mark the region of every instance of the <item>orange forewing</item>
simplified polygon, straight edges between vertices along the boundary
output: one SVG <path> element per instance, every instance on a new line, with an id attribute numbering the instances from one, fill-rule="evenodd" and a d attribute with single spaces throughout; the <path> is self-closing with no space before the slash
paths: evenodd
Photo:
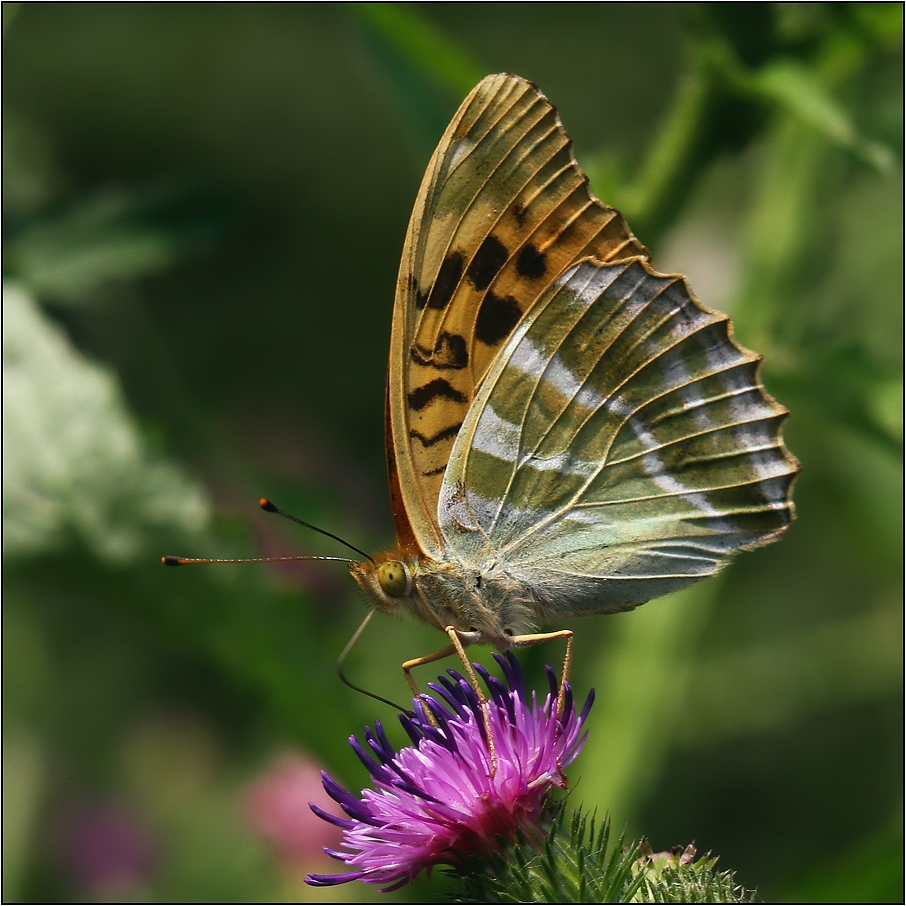
<path id="1" fill-rule="evenodd" d="M 554 278 L 573 263 L 591 255 L 604 262 L 649 256 L 618 212 L 597 200 L 591 193 L 554 108 L 534 85 L 514 75 L 487 76 L 468 96 L 447 129 L 427 169 L 409 225 L 397 285 L 391 340 L 387 403 L 387 448 L 392 502 L 399 540 L 405 547 L 414 541 L 425 556 L 439 558 L 444 546 L 437 521 L 437 500 L 452 445 L 475 393 L 503 344 Z"/>

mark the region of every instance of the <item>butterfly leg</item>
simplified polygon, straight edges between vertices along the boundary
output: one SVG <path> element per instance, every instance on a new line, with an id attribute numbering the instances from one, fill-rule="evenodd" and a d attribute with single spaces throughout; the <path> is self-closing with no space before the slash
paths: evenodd
<path id="1" fill-rule="evenodd" d="M 449 626 L 444 629 L 452 644 L 425 656 L 405 662 L 402 667 L 407 680 L 415 696 L 419 695 L 417 684 L 411 674 L 413 668 L 439 660 L 452 654 L 457 654 L 464 668 L 471 686 L 477 695 L 483 716 L 491 763 L 491 778 L 496 773 L 497 765 L 496 751 L 490 724 L 487 699 L 479 683 L 473 668 L 465 652 L 465 647 L 455 627 Z M 430 712 L 426 710 L 431 720 Z"/>
<path id="2" fill-rule="evenodd" d="M 454 627 L 448 626 L 445 630 L 451 640 L 452 645 L 459 657 L 471 684 L 479 700 L 484 722 L 490 757 L 491 765 L 490 777 L 496 775 L 497 763 L 496 749 L 490 723 L 488 701 L 479 683 L 471 663 L 466 656 L 465 649 L 457 631 Z"/>
<path id="3" fill-rule="evenodd" d="M 456 653 L 456 649 L 452 644 L 427 655 L 407 661 L 402 664 L 402 669 L 406 679 L 415 697 L 421 694 L 415 681 L 411 674 L 412 669 L 440 660 Z"/>
<path id="4" fill-rule="evenodd" d="M 565 685 L 569 678 L 572 658 L 573 630 L 560 630 L 553 632 L 516 636 L 510 639 L 510 644 L 514 647 L 529 647 L 549 641 L 560 639 L 566 639 L 566 649 L 557 700 L 557 717 L 562 716 L 565 698 Z"/>

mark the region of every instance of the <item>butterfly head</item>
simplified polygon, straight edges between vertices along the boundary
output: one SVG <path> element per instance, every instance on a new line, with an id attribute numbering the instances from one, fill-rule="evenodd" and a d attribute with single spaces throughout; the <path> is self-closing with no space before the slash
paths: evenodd
<path id="1" fill-rule="evenodd" d="M 363 561 L 351 561 L 349 565 L 350 572 L 372 605 L 379 611 L 384 613 L 395 614 L 412 607 L 411 601 L 414 589 L 414 575 L 417 569 L 417 559 L 398 552 L 380 555 L 373 560 Z"/>

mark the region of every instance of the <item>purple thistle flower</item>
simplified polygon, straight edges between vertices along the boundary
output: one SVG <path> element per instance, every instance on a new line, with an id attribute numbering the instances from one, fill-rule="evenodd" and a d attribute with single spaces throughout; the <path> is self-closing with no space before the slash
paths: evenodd
<path id="1" fill-rule="evenodd" d="M 371 775 L 376 789 L 364 789 L 360 800 L 322 772 L 324 788 L 350 818 L 338 818 L 310 804 L 314 813 L 344 830 L 343 851 L 324 850 L 352 869 L 342 875 L 309 875 L 306 882 L 315 886 L 335 885 L 354 880 L 387 885 L 381 892 L 393 891 L 439 863 L 463 868 L 474 858 L 499 850 L 498 836 L 512 842 L 518 829 L 534 838 L 540 830 L 545 795 L 553 787 L 567 787 L 564 768 L 572 762 L 588 738 L 581 731 L 594 697 L 592 692 L 578 715 L 567 683 L 561 716 L 557 717 L 557 681 L 552 669 L 546 667 L 551 691 L 539 707 L 534 691 L 528 701 L 522 674 L 515 657 L 494 655 L 506 676 L 503 684 L 475 663 L 490 693 L 487 711 L 496 757 L 496 771 L 492 766 L 481 703 L 469 682 L 454 670 L 429 687 L 436 695 L 415 698 L 415 711 L 399 717 L 413 744 L 395 753 L 379 721 L 373 731 L 366 727 L 367 750 L 352 736 L 349 742 Z"/>

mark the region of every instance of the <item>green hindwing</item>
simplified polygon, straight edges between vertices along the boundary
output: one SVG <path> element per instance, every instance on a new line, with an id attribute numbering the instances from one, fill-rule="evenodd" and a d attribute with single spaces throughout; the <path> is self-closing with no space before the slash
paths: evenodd
<path id="1" fill-rule="evenodd" d="M 782 444 L 781 426 L 788 412 L 766 393 L 757 375 L 761 357 L 740 348 L 731 337 L 729 319 L 695 301 L 682 277 L 657 275 L 643 258 L 610 265 L 587 259 L 564 271 L 529 312 L 499 354 L 470 407 L 451 454 L 439 500 L 439 522 L 452 556 L 477 570 L 494 565 L 528 585 L 556 616 L 623 610 L 715 573 L 734 550 L 765 544 L 788 527 L 794 516 L 789 492 L 799 465 Z"/>

